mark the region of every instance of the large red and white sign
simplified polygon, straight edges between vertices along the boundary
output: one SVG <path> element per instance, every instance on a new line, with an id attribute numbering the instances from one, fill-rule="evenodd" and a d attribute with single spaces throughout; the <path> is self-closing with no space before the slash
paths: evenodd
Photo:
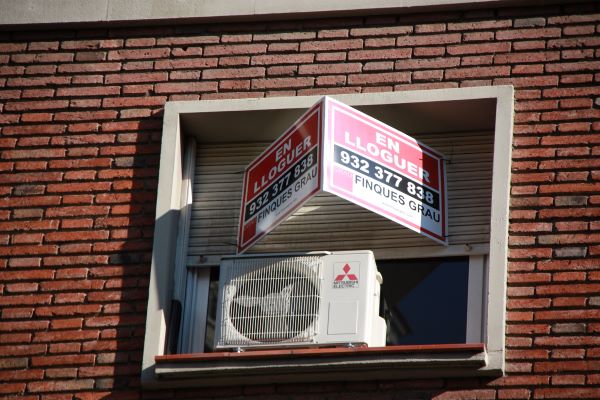
<path id="1" fill-rule="evenodd" d="M 248 166 L 244 175 L 243 190 L 238 237 L 238 252 L 243 252 L 284 220 L 320 190 L 327 191 L 392 220 L 443 244 L 447 244 L 447 209 L 444 161 L 441 154 L 407 135 L 361 112 L 328 97 L 324 97 L 308 111 L 291 127 Z"/>
<path id="2" fill-rule="evenodd" d="M 442 244 L 447 244 L 447 210 L 445 184 L 445 168 L 443 155 L 407 135 L 353 108 L 333 99 L 326 98 L 323 156 L 324 169 L 323 190 L 330 192 L 403 225 Z"/>
<path id="3" fill-rule="evenodd" d="M 319 102 L 303 115 L 300 119 L 272 144 L 247 167 L 244 176 L 237 249 L 238 253 L 244 251 L 288 217 L 306 201 L 320 190 L 320 149 L 322 121 L 322 103 Z"/>

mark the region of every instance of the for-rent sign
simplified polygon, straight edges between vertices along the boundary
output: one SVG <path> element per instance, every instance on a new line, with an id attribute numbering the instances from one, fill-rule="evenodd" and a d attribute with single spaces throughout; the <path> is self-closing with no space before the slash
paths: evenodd
<path id="1" fill-rule="evenodd" d="M 238 238 L 238 252 L 243 252 L 278 225 L 320 190 L 327 191 L 372 211 L 442 244 L 447 244 L 447 211 L 445 169 L 443 157 L 440 153 L 405 134 L 357 110 L 331 98 L 325 97 L 311 108 L 291 127 L 248 166 L 244 174 L 243 191 Z"/>
<path id="2" fill-rule="evenodd" d="M 337 101 L 327 98 L 326 103 L 325 119 L 326 127 L 324 137 L 324 171 L 323 190 L 330 192 L 403 225 L 442 244 L 447 244 L 447 210 L 445 184 L 445 166 L 443 157 L 440 153 L 409 136 L 355 109 Z"/>

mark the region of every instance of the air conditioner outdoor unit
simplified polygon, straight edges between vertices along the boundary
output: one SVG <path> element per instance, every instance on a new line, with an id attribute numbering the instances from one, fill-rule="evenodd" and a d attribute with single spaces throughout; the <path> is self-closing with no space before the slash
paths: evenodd
<path id="1" fill-rule="evenodd" d="M 236 348 L 240 349 L 315 346 L 385 346 L 386 327 L 384 319 L 379 316 L 381 276 L 377 269 L 372 251 L 313 253 L 298 255 L 256 255 L 224 258 L 221 263 L 216 325 L 215 349 Z"/>

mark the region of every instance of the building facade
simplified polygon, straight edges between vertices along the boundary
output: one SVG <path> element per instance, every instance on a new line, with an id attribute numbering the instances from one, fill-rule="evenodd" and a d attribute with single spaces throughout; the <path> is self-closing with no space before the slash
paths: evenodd
<path id="1" fill-rule="evenodd" d="M 600 47 L 600 5 L 595 2 L 519 2 L 502 1 L 440 2 L 336 6 L 326 2 L 279 9 L 257 1 L 254 9 L 219 7 L 194 8 L 193 2 L 178 2 L 170 9 L 142 7 L 136 2 L 106 2 L 110 12 L 89 8 L 26 7 L 0 1 L 0 108 L 0 396 L 33 399 L 155 398 L 384 399 L 495 399 L 600 398 Z M 148 360 L 169 353 L 163 332 L 173 311 L 169 308 L 154 321 L 150 315 L 164 299 L 154 300 L 164 266 L 157 262 L 160 230 L 159 173 L 185 159 L 183 143 L 165 151 L 167 131 L 184 138 L 204 123 L 230 125 L 219 113 L 234 110 L 242 125 L 247 112 L 268 112 L 255 118 L 269 126 L 269 110 L 308 108 L 308 96 L 338 95 L 362 107 L 423 102 L 473 101 L 441 121 L 460 122 L 465 133 L 481 129 L 477 121 L 488 118 L 486 129 L 513 134 L 506 150 L 495 141 L 487 151 L 504 153 L 510 172 L 510 191 L 491 200 L 507 203 L 508 229 L 505 243 L 486 236 L 490 249 L 501 242 L 498 276 L 502 308 L 486 311 L 502 317 L 500 322 L 485 329 L 501 334 L 501 366 L 492 374 L 452 373 L 451 368 L 466 369 L 480 348 L 460 348 L 473 353 L 436 371 L 407 363 L 424 349 L 406 349 L 410 354 L 381 376 L 343 358 L 328 371 L 294 379 L 295 368 L 279 382 L 263 372 L 248 380 L 239 377 L 257 365 L 243 361 L 234 373 L 221 372 L 211 385 L 210 370 L 186 375 L 177 365 L 157 379 L 155 369 L 143 374 Z M 226 139 L 230 132 L 209 132 L 212 143 L 262 141 L 259 130 Z M 507 101 L 508 126 L 499 125 L 500 110 L 484 100 Z M 488 223 L 487 230 L 503 225 L 502 215 Z M 425 348 L 431 359 L 442 360 L 435 349 Z M 398 107 L 391 110 L 413 115 L 416 109 Z M 211 234 L 196 243 L 212 245 Z M 289 248 L 299 245 L 291 235 Z M 443 113 L 441 105 L 428 111 Z M 261 363 L 272 363 L 271 353 Z M 149 352 L 149 343 L 161 348 Z M 167 192 L 182 190 L 176 184 Z"/>

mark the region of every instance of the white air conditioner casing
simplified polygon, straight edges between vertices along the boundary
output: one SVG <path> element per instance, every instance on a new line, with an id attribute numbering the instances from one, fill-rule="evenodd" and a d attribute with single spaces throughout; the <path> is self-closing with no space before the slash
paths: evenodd
<path id="1" fill-rule="evenodd" d="M 357 346 L 366 345 L 370 347 L 385 346 L 386 326 L 384 319 L 379 316 L 381 276 L 377 269 L 372 251 L 345 251 L 329 253 L 313 253 L 298 255 L 256 255 L 225 258 L 221 261 L 215 339 L 215 349 L 237 348 L 242 349 L 317 346 Z"/>

